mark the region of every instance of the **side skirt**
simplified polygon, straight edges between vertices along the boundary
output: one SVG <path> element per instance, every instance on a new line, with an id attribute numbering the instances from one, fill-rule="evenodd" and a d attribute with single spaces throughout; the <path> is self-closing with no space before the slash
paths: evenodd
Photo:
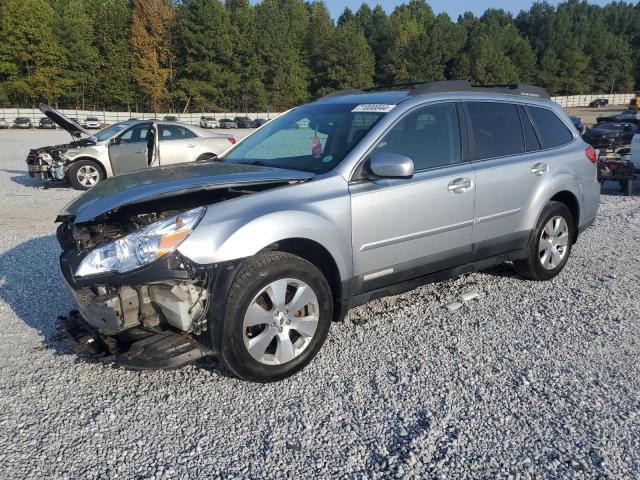
<path id="1" fill-rule="evenodd" d="M 453 278 L 466 273 L 478 272 L 507 261 L 526 258 L 529 250 L 525 248 L 497 255 L 465 264 L 460 266 L 440 271 L 408 280 L 400 282 L 357 294 L 341 302 L 340 313 L 335 320 L 342 320 L 347 314 L 349 309 L 362 305 L 374 300 L 381 298 L 400 294 L 430 283 L 439 282 Z"/>

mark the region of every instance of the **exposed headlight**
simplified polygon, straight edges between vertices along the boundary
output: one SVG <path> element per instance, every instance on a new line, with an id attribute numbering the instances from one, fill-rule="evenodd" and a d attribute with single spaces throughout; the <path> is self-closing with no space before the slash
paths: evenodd
<path id="1" fill-rule="evenodd" d="M 205 211 L 205 207 L 200 207 L 180 214 L 176 216 L 156 222 L 117 240 L 97 248 L 90 252 L 82 261 L 74 274 L 79 277 L 109 272 L 115 272 L 124 273 L 138 268 L 174 251 L 187 237 L 195 227 Z"/>

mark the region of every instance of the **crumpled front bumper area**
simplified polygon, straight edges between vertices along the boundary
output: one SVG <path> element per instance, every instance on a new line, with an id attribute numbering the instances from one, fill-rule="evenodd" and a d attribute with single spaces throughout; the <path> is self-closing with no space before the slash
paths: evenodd
<path id="1" fill-rule="evenodd" d="M 27 164 L 29 175 L 34 178 L 42 180 L 55 180 L 60 181 L 64 180 L 66 174 L 64 166 L 65 162 L 56 159 L 50 154 L 38 151 L 39 150 L 31 150 L 27 157 Z"/>
<path id="2" fill-rule="evenodd" d="M 58 317 L 59 327 L 71 341 L 75 352 L 101 362 L 112 362 L 125 368 L 136 370 L 159 369 L 174 369 L 195 361 L 212 353 L 208 348 L 193 339 L 190 334 L 180 334 L 170 331 L 152 331 L 144 329 L 133 329 L 121 335 L 115 336 L 103 335 L 89 323 L 85 319 L 78 310 L 72 310 L 68 316 Z"/>

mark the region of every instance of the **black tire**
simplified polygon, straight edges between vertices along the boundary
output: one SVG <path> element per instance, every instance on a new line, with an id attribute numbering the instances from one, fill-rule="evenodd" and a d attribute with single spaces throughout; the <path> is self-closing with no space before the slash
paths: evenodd
<path id="1" fill-rule="evenodd" d="M 559 202 L 551 201 L 546 205 L 541 214 L 529 242 L 528 255 L 526 259 L 514 261 L 513 263 L 516 270 L 520 275 L 528 279 L 538 281 L 543 281 L 550 280 L 561 272 L 565 265 L 571 253 L 571 249 L 575 238 L 575 230 L 573 217 L 567 206 Z M 554 268 L 548 269 L 543 267 L 540 254 L 540 245 L 544 228 L 551 219 L 558 216 L 562 217 L 566 223 L 568 230 L 568 240 L 565 252 L 561 260 Z"/>
<path id="2" fill-rule="evenodd" d="M 212 161 L 215 157 L 216 159 L 216 155 L 211 153 L 207 153 L 200 155 L 196 160 L 196 162 L 201 162 Z"/>
<path id="3" fill-rule="evenodd" d="M 313 359 L 326 339 L 332 319 L 333 301 L 331 291 L 326 279 L 319 269 L 309 262 L 297 256 L 281 252 L 268 252 L 249 259 L 238 272 L 231 286 L 226 305 L 225 315 L 220 342 L 220 356 L 223 362 L 233 374 L 245 380 L 263 383 L 281 380 L 301 370 Z M 311 288 L 317 299 L 318 310 L 317 314 L 318 318 L 317 326 L 306 347 L 291 360 L 281 364 L 267 364 L 257 360 L 249 352 L 245 344 L 245 330 L 243 324 L 246 311 L 263 289 L 274 282 L 286 278 L 301 281 Z M 268 325 L 257 327 L 263 329 L 254 336 L 260 335 L 269 328 L 279 328 Z M 281 341 L 273 337 L 277 346 Z"/>
<path id="4" fill-rule="evenodd" d="M 621 186 L 621 189 L 625 196 L 631 196 L 633 193 L 633 179 L 628 179 L 620 182 Z"/>
<path id="5" fill-rule="evenodd" d="M 87 190 L 104 180 L 105 176 L 101 166 L 93 160 L 84 159 L 75 161 L 67 173 L 67 180 L 74 189 L 81 190 Z M 82 181 L 81 169 L 89 169 L 92 173 L 95 172 L 96 177 L 96 182 L 90 185 Z"/>

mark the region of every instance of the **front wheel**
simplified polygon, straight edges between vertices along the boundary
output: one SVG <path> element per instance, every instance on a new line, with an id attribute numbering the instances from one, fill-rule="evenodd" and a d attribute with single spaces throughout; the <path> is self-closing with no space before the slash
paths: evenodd
<path id="1" fill-rule="evenodd" d="M 100 166 L 95 162 L 91 160 L 79 160 L 73 164 L 66 174 L 69 182 L 74 189 L 83 190 L 88 190 L 96 185 L 104 179 L 104 175 Z"/>
<path id="2" fill-rule="evenodd" d="M 281 252 L 269 252 L 249 259 L 238 273 L 229 292 L 221 340 L 221 358 L 230 371 L 242 379 L 264 383 L 283 379 L 304 368 L 315 356 L 327 337 L 332 317 L 332 294 L 324 275 L 311 263 L 297 256 Z"/>
<path id="3" fill-rule="evenodd" d="M 514 265 L 519 274 L 526 278 L 539 281 L 552 279 L 563 269 L 569 257 L 574 239 L 574 222 L 570 211 L 565 205 L 559 202 L 551 201 L 545 206 L 532 235 L 527 258 L 522 260 L 514 261 Z"/>

